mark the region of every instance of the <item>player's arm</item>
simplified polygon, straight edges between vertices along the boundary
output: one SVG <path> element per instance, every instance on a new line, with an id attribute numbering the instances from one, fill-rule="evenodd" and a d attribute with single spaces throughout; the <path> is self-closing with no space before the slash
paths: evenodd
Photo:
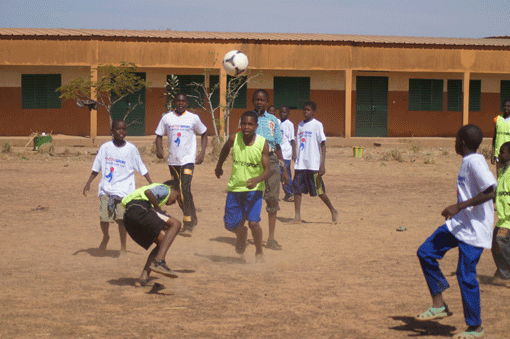
<path id="1" fill-rule="evenodd" d="M 495 196 L 495 190 L 496 186 L 494 185 L 487 188 L 487 189 L 468 200 L 449 206 L 443 210 L 441 214 L 446 219 L 451 219 L 455 215 L 465 208 L 478 205 L 483 203 L 494 198 Z"/>
<path id="2" fill-rule="evenodd" d="M 148 173 L 144 175 L 144 176 L 148 182 L 150 184 L 152 184 L 153 183 L 151 178 L 150 177 L 149 173 L 147 172 Z"/>
<path id="3" fill-rule="evenodd" d="M 144 193 L 146 195 L 149 200 L 149 201 L 154 208 L 155 209 L 159 211 L 163 211 L 159 205 L 156 198 L 150 189 L 146 189 Z"/>
<path id="4" fill-rule="evenodd" d="M 295 163 L 297 156 L 296 148 L 296 144 L 295 140 L 291 140 L 290 143 L 291 143 L 292 151 L 292 161 L 294 161 Z"/>
<path id="5" fill-rule="evenodd" d="M 248 179 L 247 182 L 246 187 L 250 189 L 254 188 L 258 183 L 266 180 L 270 175 L 269 149 L 269 145 L 268 144 L 266 140 L 262 152 L 262 160 L 261 158 L 263 168 L 264 170 L 262 174 L 257 177 Z"/>
<path id="6" fill-rule="evenodd" d="M 217 164 L 215 170 L 215 174 L 219 179 L 223 173 L 223 169 L 222 168 L 223 164 L 228 156 L 233 145 L 235 140 L 235 134 L 231 135 L 230 135 L 221 150 Z"/>
<path id="7" fill-rule="evenodd" d="M 325 168 L 326 150 L 326 145 L 325 141 L 322 141 L 321 144 L 320 152 L 321 154 L 321 159 L 320 166 L 318 174 L 319 176 L 323 176 L 324 175 L 326 171 Z"/>
<path id="8" fill-rule="evenodd" d="M 205 133 L 201 134 L 201 151 L 197 156 L 196 160 L 196 164 L 200 164 L 204 161 L 207 144 L 208 143 L 207 132 L 203 132 Z"/>
<path id="9" fill-rule="evenodd" d="M 156 146 L 156 155 L 159 159 L 163 159 L 164 157 L 162 139 L 163 141 L 163 137 L 157 134 L 155 142 Z"/>
<path id="10" fill-rule="evenodd" d="M 492 144 L 491 159 L 491 163 L 494 164 L 496 163 L 495 150 L 495 142 L 497 130 L 496 131 L 496 126 L 495 124 L 494 132 L 492 140 Z"/>
<path id="11" fill-rule="evenodd" d="M 87 196 L 87 194 L 90 190 L 90 186 L 91 182 L 95 179 L 98 174 L 98 172 L 92 171 L 90 176 L 87 182 L 84 187 L 83 191 L 83 195 L 86 196 Z"/>

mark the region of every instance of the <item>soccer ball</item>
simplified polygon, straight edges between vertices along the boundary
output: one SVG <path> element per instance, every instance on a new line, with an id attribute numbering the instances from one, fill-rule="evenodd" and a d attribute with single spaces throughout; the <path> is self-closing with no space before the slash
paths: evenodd
<path id="1" fill-rule="evenodd" d="M 234 76 L 238 76 L 245 72 L 248 67 L 249 62 L 247 56 L 243 53 L 237 50 L 233 50 L 227 53 L 226 53 L 223 59 L 223 67 L 228 75 Z"/>

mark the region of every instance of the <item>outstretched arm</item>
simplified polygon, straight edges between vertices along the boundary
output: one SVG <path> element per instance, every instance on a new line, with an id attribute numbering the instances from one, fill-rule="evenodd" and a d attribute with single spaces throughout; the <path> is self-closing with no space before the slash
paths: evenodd
<path id="1" fill-rule="evenodd" d="M 468 207 L 475 206 L 483 203 L 495 197 L 495 186 L 491 186 L 484 191 L 478 194 L 472 198 L 463 202 L 459 203 L 449 206 L 442 211 L 442 216 L 445 217 L 445 220 L 450 219 L 462 210 Z"/>
<path id="2" fill-rule="evenodd" d="M 230 152 L 235 140 L 235 134 L 230 136 L 223 146 L 221 151 L 219 157 L 215 170 L 215 174 L 219 179 L 223 173 L 223 171 L 222 166 Z"/>
<path id="3" fill-rule="evenodd" d="M 90 191 L 90 186 L 91 182 L 95 179 L 98 174 L 98 172 L 92 171 L 90 176 L 87 182 L 84 187 L 83 191 L 83 195 L 86 197 L 88 192 Z"/>
<path id="4" fill-rule="evenodd" d="M 200 164 L 204 161 L 207 144 L 208 143 L 207 132 L 204 132 L 201 136 L 201 151 L 197 156 L 196 160 L 196 164 Z"/>
<path id="5" fill-rule="evenodd" d="M 247 182 L 246 187 L 249 189 L 253 189 L 258 183 L 266 180 L 270 175 L 269 151 L 269 147 L 267 141 L 266 140 L 262 153 L 262 165 L 264 170 L 262 174 L 257 177 L 248 179 Z"/>

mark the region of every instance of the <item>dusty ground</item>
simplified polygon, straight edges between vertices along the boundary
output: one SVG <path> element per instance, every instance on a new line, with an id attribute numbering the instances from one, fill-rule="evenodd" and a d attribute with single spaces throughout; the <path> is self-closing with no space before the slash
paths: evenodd
<path id="1" fill-rule="evenodd" d="M 456 176 L 461 157 L 454 155 L 453 146 L 449 149 L 418 149 L 412 146 L 407 150 L 394 151 L 394 157 L 402 156 L 403 162 L 389 160 L 391 149 L 367 147 L 363 158 L 353 158 L 351 148 L 328 148 L 326 183 L 328 195 L 341 214 L 339 225 L 331 225 L 329 212 L 318 198 L 304 197 L 302 215 L 306 222 L 301 225 L 287 223 L 293 216 L 293 204 L 282 202 L 277 224 L 277 240 L 284 246 L 282 251 L 265 250 L 265 264 L 254 264 L 254 245 L 248 245 L 245 264 L 234 252 L 234 236 L 223 228 L 222 221 L 229 167 L 222 179 L 216 179 L 213 173 L 214 163 L 211 159 L 196 168 L 193 187 L 200 222 L 192 238 L 178 237 L 167 258 L 170 267 L 181 275 L 176 280 L 156 275 L 147 288 L 132 287 L 148 253 L 128 238 L 128 255 L 119 259 L 119 242 L 116 226 L 111 227 L 111 241 L 104 254 L 97 249 L 101 239 L 98 219 L 97 178 L 88 197 L 82 196 L 82 189 L 89 175 L 94 155 L 76 155 L 74 148 L 53 156 L 27 151 L 0 154 L 0 197 L 1 201 L 0 244 L 0 338 L 374 338 L 447 337 L 465 328 L 459 291 L 455 276 L 457 250 L 451 251 L 442 262 L 442 268 L 453 286 L 444 294 L 454 315 L 439 322 L 415 323 L 412 317 L 430 307 L 430 297 L 415 254 L 418 247 L 442 222 L 440 211 L 456 199 Z M 495 269 L 490 252 L 485 251 L 478 266 L 481 288 L 483 320 L 490 338 L 508 338 L 510 305 L 510 288 L 490 284 Z M 143 156 L 154 181 L 163 181 L 169 178 L 168 168 L 147 151 Z M 167 211 L 181 219 L 181 211 L 172 205 Z M 262 227 L 267 237 L 267 213 L 262 214 Z M 137 185 L 145 184 L 144 178 L 137 176 Z M 395 230 L 403 226 L 407 228 L 403 233 Z"/>

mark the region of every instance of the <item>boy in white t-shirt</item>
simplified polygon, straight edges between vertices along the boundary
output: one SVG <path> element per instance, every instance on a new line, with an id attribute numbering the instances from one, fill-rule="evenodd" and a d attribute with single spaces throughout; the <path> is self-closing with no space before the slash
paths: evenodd
<path id="1" fill-rule="evenodd" d="M 168 135 L 168 159 L 167 161 L 171 175 L 178 183 L 181 194 L 178 200 L 179 205 L 183 212 L 183 226 L 180 234 L 184 236 L 191 237 L 194 228 L 198 222 L 196 211 L 191 190 L 191 185 L 195 164 L 201 164 L 204 160 L 207 143 L 207 128 L 201 121 L 198 115 L 186 110 L 189 104 L 187 96 L 182 93 L 175 95 L 174 104 L 175 110 L 164 115 L 160 121 L 155 132 L 156 138 L 157 158 L 164 159 L 162 140 L 164 135 Z M 197 148 L 196 135 L 201 135 L 201 152 L 197 155 Z"/>
<path id="2" fill-rule="evenodd" d="M 152 182 L 147 169 L 141 158 L 138 150 L 135 145 L 124 140 L 127 133 L 127 124 L 122 120 L 115 120 L 112 124 L 112 131 L 113 140 L 105 143 L 101 146 L 97 154 L 92 167 L 92 172 L 83 190 L 84 196 L 87 196 L 91 183 L 101 171 L 102 174 L 98 189 L 98 194 L 100 201 L 100 226 L 103 233 L 103 239 L 99 247 L 102 251 L 106 249 L 109 238 L 109 224 L 115 221 L 119 225 L 119 230 L 121 246 L 121 255 L 126 254 L 126 241 L 127 235 L 123 220 L 124 209 L 121 203 L 121 200 L 136 189 L 134 171 L 137 170 L 151 184 Z"/>
<path id="3" fill-rule="evenodd" d="M 483 134 L 480 128 L 474 125 L 466 125 L 458 130 L 455 145 L 456 152 L 463 157 L 457 180 L 457 203 L 446 208 L 441 213 L 445 218 L 445 224 L 437 229 L 420 247 L 417 253 L 432 299 L 432 306 L 426 311 L 414 318 L 419 321 L 426 321 L 448 317 L 452 314 L 445 303 L 442 293 L 450 286 L 439 268 L 438 259 L 443 258 L 447 251 L 455 247 L 459 247 L 459 258 L 457 270 L 457 277 L 462 297 L 465 321 L 468 326 L 467 330 L 454 336 L 454 338 L 481 338 L 485 334 L 482 326 L 479 283 L 476 279 L 476 267 L 484 248 L 491 249 L 494 214 L 493 200 L 497 183 L 483 156 L 476 152 L 483 139 Z"/>
<path id="4" fill-rule="evenodd" d="M 282 142 L 280 145 L 284 162 L 284 166 L 280 166 L 282 177 L 282 187 L 285 193 L 284 201 L 290 202 L 294 202 L 294 193 L 292 187 L 291 163 L 296 160 L 296 150 L 295 135 L 294 124 L 288 119 L 290 112 L 289 107 L 284 105 L 280 108 L 279 113 L 281 120 L 280 126 L 282 137 Z M 287 185 L 283 180 L 283 171 L 287 172 L 289 179 Z"/>
<path id="5" fill-rule="evenodd" d="M 302 196 L 303 193 L 313 196 L 319 196 L 329 209 L 332 216 L 332 222 L 336 225 L 338 217 L 338 212 L 332 205 L 325 191 L 325 187 L 322 178 L 325 173 L 326 139 L 322 123 L 313 118 L 317 108 L 316 103 L 312 101 L 303 104 L 304 119 L 298 126 L 297 135 L 298 145 L 296 161 L 294 165 L 295 173 L 293 183 L 295 214 L 294 223 L 301 223 L 301 217 L 300 212 Z"/>

